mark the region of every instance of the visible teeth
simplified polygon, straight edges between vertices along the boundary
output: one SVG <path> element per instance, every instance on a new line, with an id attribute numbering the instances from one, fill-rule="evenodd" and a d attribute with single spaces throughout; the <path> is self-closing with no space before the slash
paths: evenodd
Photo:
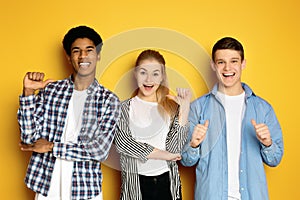
<path id="1" fill-rule="evenodd" d="M 153 87 L 153 85 L 144 85 L 144 87 Z"/>
<path id="2" fill-rule="evenodd" d="M 78 64 L 81 66 L 86 66 L 90 64 L 91 63 L 85 62 L 83 63 Z"/>
<path id="3" fill-rule="evenodd" d="M 226 76 L 233 76 L 235 74 L 233 73 L 229 73 L 225 74 L 222 75 Z"/>

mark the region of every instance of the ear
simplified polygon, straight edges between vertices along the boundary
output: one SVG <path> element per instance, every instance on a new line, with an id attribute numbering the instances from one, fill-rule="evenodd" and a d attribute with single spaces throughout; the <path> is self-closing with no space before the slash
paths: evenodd
<path id="1" fill-rule="evenodd" d="M 101 57 L 101 56 L 100 52 L 97 56 L 97 60 L 100 61 Z"/>
<path id="2" fill-rule="evenodd" d="M 213 60 L 211 60 L 210 63 L 210 65 L 213 71 L 217 71 L 216 70 L 215 64 Z"/>
<path id="3" fill-rule="evenodd" d="M 69 64 L 73 64 L 71 62 L 71 57 L 67 54 L 65 54 L 68 62 Z"/>
<path id="4" fill-rule="evenodd" d="M 246 59 L 244 59 L 241 64 L 242 70 L 246 67 Z"/>

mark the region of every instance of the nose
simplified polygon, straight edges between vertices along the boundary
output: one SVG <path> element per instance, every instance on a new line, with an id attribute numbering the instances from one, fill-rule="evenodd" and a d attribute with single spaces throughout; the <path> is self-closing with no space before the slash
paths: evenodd
<path id="1" fill-rule="evenodd" d="M 152 77 L 149 73 L 146 78 L 146 82 L 151 82 L 152 81 Z"/>
<path id="2" fill-rule="evenodd" d="M 224 66 L 224 70 L 229 70 L 230 69 L 230 65 L 227 63 L 225 63 Z"/>
<path id="3" fill-rule="evenodd" d="M 84 58 L 87 57 L 88 53 L 87 55 L 87 52 L 82 50 L 81 52 L 80 50 L 80 56 L 79 54 L 80 58 Z"/>

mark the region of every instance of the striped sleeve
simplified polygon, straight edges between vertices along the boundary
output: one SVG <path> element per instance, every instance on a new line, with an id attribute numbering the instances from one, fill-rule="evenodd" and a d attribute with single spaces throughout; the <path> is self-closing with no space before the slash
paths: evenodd
<path id="1" fill-rule="evenodd" d="M 118 151 L 123 154 L 140 160 L 144 162 L 148 160 L 146 157 L 154 150 L 154 147 L 146 143 L 142 143 L 137 141 L 133 138 L 129 128 L 128 119 L 129 121 L 129 104 L 130 100 L 126 100 L 128 101 L 122 103 L 121 108 L 121 115 L 115 131 L 115 143 Z"/>
<path id="2" fill-rule="evenodd" d="M 183 126 L 179 124 L 178 115 L 176 115 L 171 125 L 170 130 L 168 134 L 167 141 L 166 140 L 167 147 L 167 151 L 171 152 L 172 153 L 181 153 L 183 147 L 187 139 L 188 135 L 189 128 L 189 124 L 187 124 Z"/>

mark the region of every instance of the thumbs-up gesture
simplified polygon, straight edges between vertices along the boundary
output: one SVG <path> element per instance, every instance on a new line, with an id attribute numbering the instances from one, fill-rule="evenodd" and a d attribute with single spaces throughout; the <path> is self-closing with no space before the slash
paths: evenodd
<path id="1" fill-rule="evenodd" d="M 204 124 L 197 124 L 194 128 L 191 141 L 190 142 L 190 146 L 194 148 L 198 147 L 199 145 L 204 139 L 205 138 L 209 123 L 209 122 L 207 119 Z"/>
<path id="2" fill-rule="evenodd" d="M 55 81 L 54 80 L 48 79 L 44 81 L 43 80 L 45 75 L 43 74 L 45 73 L 37 72 L 27 72 L 23 80 L 23 92 L 24 96 L 28 96 L 34 94 L 34 93 L 36 90 L 44 88 L 45 86 L 51 82 Z"/>
<path id="3" fill-rule="evenodd" d="M 259 141 L 264 145 L 267 146 L 267 147 L 272 145 L 272 141 L 270 132 L 267 125 L 263 124 L 264 123 L 258 124 L 257 124 L 255 120 L 252 119 L 251 122 L 256 132 L 256 136 Z"/>

